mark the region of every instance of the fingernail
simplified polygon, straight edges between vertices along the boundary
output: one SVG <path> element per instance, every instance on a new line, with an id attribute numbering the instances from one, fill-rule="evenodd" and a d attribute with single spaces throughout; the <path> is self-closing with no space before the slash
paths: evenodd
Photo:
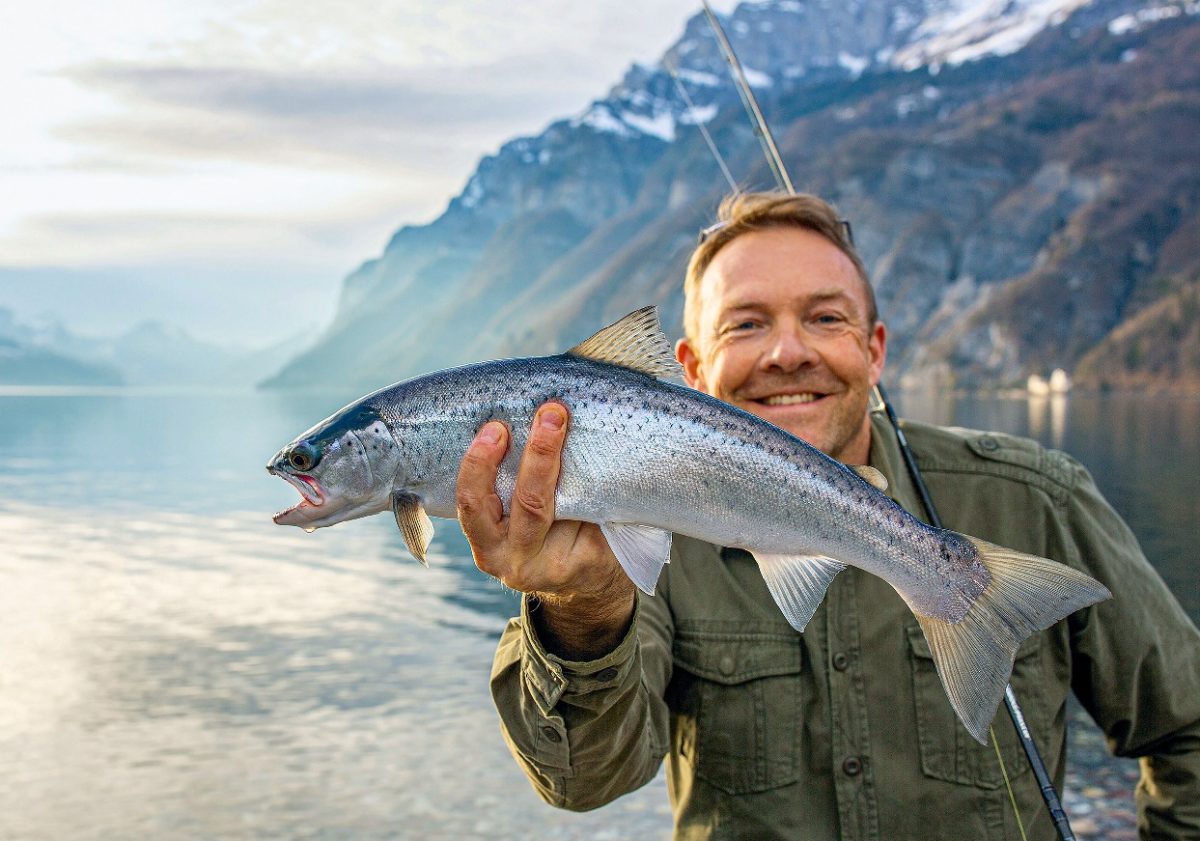
<path id="1" fill-rule="evenodd" d="M 494 422 L 489 422 L 483 426 L 477 436 L 477 440 L 486 444 L 495 444 L 499 442 L 501 437 L 501 424 Z"/>
<path id="2" fill-rule="evenodd" d="M 556 430 L 561 428 L 564 422 L 564 418 L 561 412 L 556 409 L 550 408 L 542 411 L 539 416 L 539 422 L 543 427 Z"/>

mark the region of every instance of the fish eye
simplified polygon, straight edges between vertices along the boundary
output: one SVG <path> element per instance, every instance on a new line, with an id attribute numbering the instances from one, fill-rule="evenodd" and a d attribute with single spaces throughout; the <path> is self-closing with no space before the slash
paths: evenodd
<path id="1" fill-rule="evenodd" d="M 301 442 L 294 447 L 287 455 L 288 464 L 294 469 L 302 471 L 307 471 L 316 465 L 318 459 L 314 450 L 308 442 Z"/>

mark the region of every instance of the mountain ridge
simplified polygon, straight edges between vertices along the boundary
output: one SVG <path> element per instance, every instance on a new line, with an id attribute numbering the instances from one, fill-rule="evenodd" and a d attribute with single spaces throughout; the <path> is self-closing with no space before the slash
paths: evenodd
<path id="1" fill-rule="evenodd" d="M 1049 366 L 1071 369 L 1124 321 L 1181 285 L 1192 263 L 1173 265 L 1165 248 L 1179 230 L 1197 200 L 1195 151 L 1147 135 L 1139 120 L 1178 138 L 1197 125 L 1196 9 L 1190 4 L 1063 0 L 973 4 L 911 0 L 888 6 L 776 0 L 741 6 L 724 19 L 798 185 L 833 201 L 850 218 L 893 334 L 888 378 L 976 387 L 1010 384 Z M 726 187 L 694 124 L 702 120 L 744 185 L 768 187 L 769 176 L 706 23 L 697 15 L 656 65 L 634 65 L 606 96 L 534 137 L 516 138 L 483 159 L 463 190 L 433 224 L 398 229 L 382 255 L 347 277 L 335 322 L 316 343 L 267 381 L 268 387 L 303 388 L 336 382 L 369 388 L 434 368 L 491 356 L 556 352 L 638 305 L 658 303 L 665 323 L 678 335 L 683 262 Z M 684 106 L 664 65 L 672 64 L 689 88 L 695 111 Z M 1178 376 L 1200 386 L 1200 369 L 1184 364 Z M 1176 279 L 1160 289 L 1145 280 L 1164 272 Z M 1137 196 L 1137 184 L 1153 184 L 1152 195 Z M 849 42 L 870 48 L 850 54 Z"/>

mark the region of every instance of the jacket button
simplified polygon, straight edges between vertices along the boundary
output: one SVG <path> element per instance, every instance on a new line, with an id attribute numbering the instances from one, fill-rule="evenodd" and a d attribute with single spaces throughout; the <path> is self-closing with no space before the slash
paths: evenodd
<path id="1" fill-rule="evenodd" d="M 553 743 L 560 743 L 562 740 L 562 735 L 553 727 L 548 725 L 542 727 L 541 731 L 544 737 L 549 741 Z"/>
<path id="2" fill-rule="evenodd" d="M 845 653 L 839 652 L 832 657 L 832 666 L 838 671 L 844 671 L 848 668 L 849 662 L 849 658 Z"/>
<path id="3" fill-rule="evenodd" d="M 718 667 L 722 674 L 727 675 L 727 676 L 733 673 L 735 665 L 734 659 L 732 655 L 726 654 L 719 659 Z"/>
<path id="4" fill-rule="evenodd" d="M 990 436 L 985 436 L 978 441 L 981 448 L 989 452 L 999 450 L 999 444 L 997 440 Z"/>
<path id="5" fill-rule="evenodd" d="M 617 669 L 613 667 L 608 667 L 594 674 L 595 679 L 599 681 L 609 681 L 615 679 L 618 673 Z"/>
<path id="6" fill-rule="evenodd" d="M 862 771 L 862 761 L 857 757 L 852 756 L 845 759 L 842 766 L 843 772 L 849 776 L 856 776 Z"/>

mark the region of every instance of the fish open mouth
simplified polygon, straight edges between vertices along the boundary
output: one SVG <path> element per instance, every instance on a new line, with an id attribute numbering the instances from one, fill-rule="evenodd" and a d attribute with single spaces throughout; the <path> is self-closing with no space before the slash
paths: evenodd
<path id="1" fill-rule="evenodd" d="M 294 513 L 307 514 L 309 509 L 318 508 L 325 504 L 326 497 L 318 482 L 310 476 L 293 474 L 285 471 L 272 471 L 293 485 L 303 497 L 296 505 L 276 513 L 273 518 L 278 523 L 287 516 Z"/>

